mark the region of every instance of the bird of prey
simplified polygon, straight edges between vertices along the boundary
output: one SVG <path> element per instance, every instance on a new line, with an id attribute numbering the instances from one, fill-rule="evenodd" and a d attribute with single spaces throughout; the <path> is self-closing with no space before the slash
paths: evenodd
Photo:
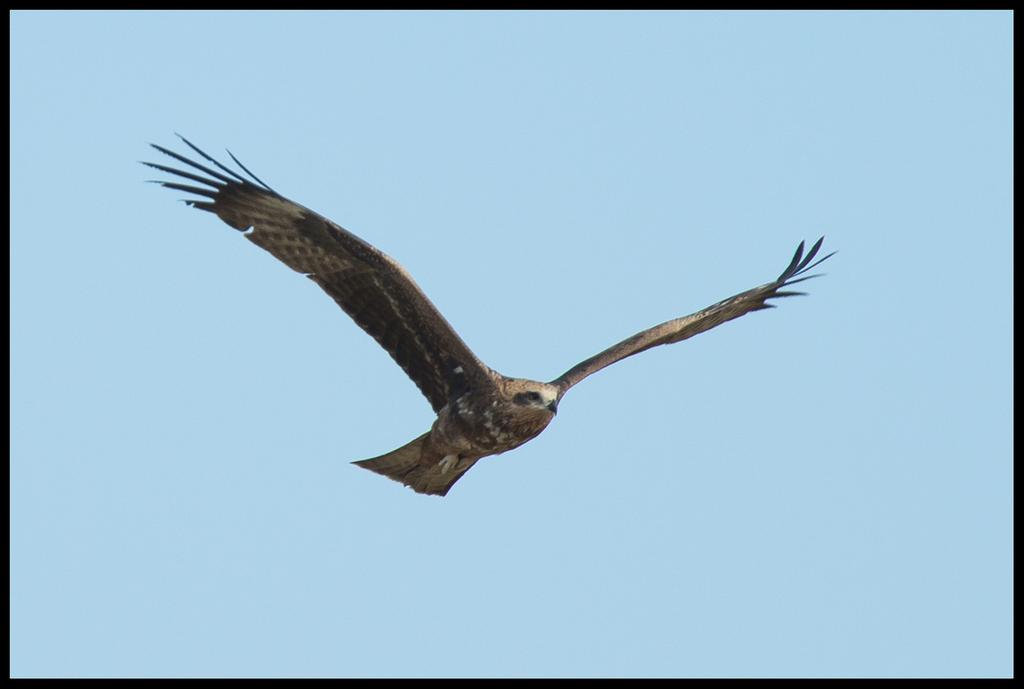
<path id="1" fill-rule="evenodd" d="M 774 307 L 767 300 L 801 294 L 784 288 L 815 276 L 806 273 L 833 254 L 814 260 L 823 242 L 822 237 L 805 253 L 802 241 L 788 266 L 775 280 L 736 295 L 687 316 L 670 320 L 638 333 L 581 362 L 550 382 L 505 377 L 480 361 L 397 261 L 332 221 L 274 192 L 228 151 L 241 173 L 223 165 L 181 136 L 187 146 L 209 164 L 204 164 L 152 143 L 153 148 L 193 170 L 152 163 L 143 164 L 195 184 L 155 180 L 158 184 L 199 197 L 185 200 L 190 206 L 212 213 L 286 265 L 317 283 L 363 330 L 373 337 L 416 384 L 438 415 L 430 430 L 392 452 L 354 463 L 407 485 L 416 492 L 443 496 L 481 458 L 509 451 L 536 437 L 549 425 L 565 392 L 587 377 L 613 363 L 659 345 L 676 343 L 748 313 Z"/>

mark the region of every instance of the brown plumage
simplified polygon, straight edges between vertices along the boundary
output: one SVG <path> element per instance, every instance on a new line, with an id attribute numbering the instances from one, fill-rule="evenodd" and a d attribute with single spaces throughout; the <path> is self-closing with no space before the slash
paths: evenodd
<path id="1" fill-rule="evenodd" d="M 803 294 L 781 289 L 815 276 L 805 274 L 833 254 L 814 261 L 824 238 L 819 239 L 805 255 L 802 241 L 788 267 L 776 280 L 739 294 L 690 315 L 672 320 L 636 334 L 571 368 L 551 383 L 505 377 L 489 368 L 478 359 L 400 265 L 384 253 L 328 219 L 275 193 L 229 153 L 232 159 L 251 180 L 223 165 L 183 138 L 183 142 L 216 169 L 154 144 L 156 150 L 204 174 L 153 163 L 143 164 L 201 185 L 162 181 L 161 185 L 202 197 L 186 201 L 194 207 L 213 213 L 285 264 L 316 282 L 350 317 L 391 355 L 427 398 L 438 417 L 428 432 L 390 453 L 354 463 L 401 482 L 422 493 L 445 495 L 454 483 L 481 458 L 511 450 L 537 436 L 550 423 L 564 394 L 586 377 L 611 364 L 655 346 L 677 342 L 753 311 L 773 307 L 766 300 Z"/>

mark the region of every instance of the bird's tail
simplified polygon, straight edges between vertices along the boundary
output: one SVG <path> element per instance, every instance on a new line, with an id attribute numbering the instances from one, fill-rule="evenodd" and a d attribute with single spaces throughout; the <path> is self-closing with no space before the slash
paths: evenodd
<path id="1" fill-rule="evenodd" d="M 455 457 L 450 461 L 444 461 L 449 458 L 424 456 L 424 451 L 429 435 L 429 431 L 405 445 L 386 454 L 374 458 L 353 462 L 358 466 L 375 472 L 402 483 L 420 493 L 439 495 L 444 496 L 451 487 L 476 461 Z"/>

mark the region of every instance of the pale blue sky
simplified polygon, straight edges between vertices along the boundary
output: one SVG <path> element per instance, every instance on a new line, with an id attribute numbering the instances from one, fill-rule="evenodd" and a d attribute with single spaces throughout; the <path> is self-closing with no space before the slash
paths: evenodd
<path id="1" fill-rule="evenodd" d="M 11 674 L 18 676 L 1003 676 L 1011 675 L 1011 15 L 1007 13 L 14 13 L 11 17 L 11 455 Z M 226 147 L 276 190 L 330 217 L 401 261 L 482 359 L 503 373 L 546 380 L 627 335 L 774 278 L 800 240 L 826 235 L 826 250 L 838 250 L 804 297 L 612 366 L 572 390 L 546 433 L 515 452 L 481 461 L 444 499 L 422 496 L 347 462 L 389 451 L 427 430 L 430 407 L 385 353 L 316 288 L 214 218 L 176 201 L 184 195 L 148 184 L 149 141 L 178 148 L 175 130 L 221 158 Z"/>

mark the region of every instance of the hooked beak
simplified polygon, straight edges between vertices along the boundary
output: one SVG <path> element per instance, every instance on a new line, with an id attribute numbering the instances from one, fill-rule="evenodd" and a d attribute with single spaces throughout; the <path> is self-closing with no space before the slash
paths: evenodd
<path id="1" fill-rule="evenodd" d="M 548 406 L 547 404 L 547 409 L 553 414 L 557 414 L 557 412 L 558 400 L 553 400 Z"/>

